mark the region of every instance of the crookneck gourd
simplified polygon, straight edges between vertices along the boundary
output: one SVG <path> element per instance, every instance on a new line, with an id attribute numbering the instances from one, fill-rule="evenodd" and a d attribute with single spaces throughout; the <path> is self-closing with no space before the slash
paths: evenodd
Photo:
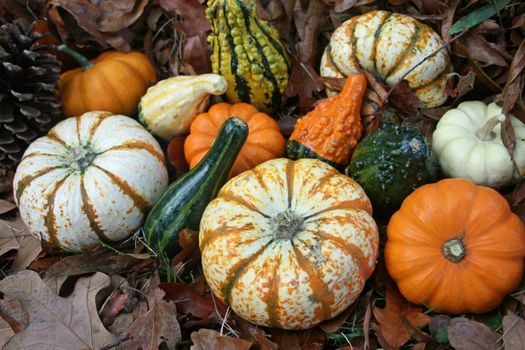
<path id="1" fill-rule="evenodd" d="M 502 299 L 516 288 L 520 283 L 524 268 L 525 248 L 525 228 L 519 217 L 511 212 L 508 202 L 502 195 L 490 188 L 476 185 L 465 179 L 445 179 L 433 184 L 425 185 L 417 189 L 405 199 L 400 210 L 393 215 L 388 225 L 385 252 L 385 262 L 390 275 L 396 282 L 402 294 L 411 302 L 424 305 L 435 311 L 456 314 L 462 314 L 466 312 L 481 313 L 491 310 L 501 303 Z"/>
<path id="2" fill-rule="evenodd" d="M 54 246 L 75 252 L 92 248 L 99 241 L 109 242 L 126 238 L 138 230 L 149 210 L 167 187 L 168 177 L 163 153 L 157 141 L 136 121 L 130 118 L 105 112 L 90 112 L 79 117 L 66 119 L 58 124 L 45 136 L 34 141 L 25 152 L 14 178 L 14 193 L 22 219 L 30 232 L 40 236 Z"/>
<path id="3" fill-rule="evenodd" d="M 278 110 L 281 106 L 285 99 L 285 90 L 288 84 L 289 72 L 289 62 L 285 50 L 278 33 L 271 25 L 257 17 L 254 0 L 210 0 L 208 4 L 207 16 L 212 24 L 212 31 L 208 38 L 212 53 L 211 59 L 213 72 L 224 76 L 228 82 L 227 97 L 230 103 L 241 101 L 254 104 L 262 111 L 269 112 Z"/>
<path id="4" fill-rule="evenodd" d="M 432 28 L 407 15 L 382 11 L 371 11 L 364 14 L 350 18 L 335 30 L 321 60 L 320 72 L 322 76 L 339 78 L 365 70 L 369 72 L 386 85 L 392 86 L 401 79 L 406 79 L 416 95 L 423 103 L 421 107 L 428 108 L 439 106 L 446 101 L 445 87 L 450 64 L 450 58 L 446 50 L 442 50 L 433 56 L 426 58 L 444 45 L 443 40 Z"/>
<path id="5" fill-rule="evenodd" d="M 217 197 L 206 208 L 200 224 L 199 242 L 204 274 L 211 289 L 218 298 L 228 303 L 237 314 L 255 324 L 286 329 L 303 329 L 311 327 L 338 314 L 354 302 L 363 289 L 366 280 L 374 270 L 378 251 L 378 230 L 372 216 L 372 207 L 363 189 L 354 181 L 318 159 L 301 159 L 297 161 L 281 158 L 268 161 L 231 179 L 220 191 Z"/>
<path id="6" fill-rule="evenodd" d="M 362 100 L 366 90 L 366 79 L 364 75 L 350 75 L 347 80 L 340 94 L 328 98 L 320 102 L 313 110 L 297 121 L 293 132 L 287 145 L 287 156 L 292 159 L 311 158 L 318 158 L 337 168 L 341 169 L 349 162 L 352 152 L 362 135 L 361 108 Z"/>

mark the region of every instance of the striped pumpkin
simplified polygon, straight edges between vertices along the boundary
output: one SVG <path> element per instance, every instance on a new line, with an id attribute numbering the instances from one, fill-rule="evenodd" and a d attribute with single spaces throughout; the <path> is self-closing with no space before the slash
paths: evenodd
<path id="1" fill-rule="evenodd" d="M 284 92 L 288 84 L 289 72 L 289 63 L 284 46 L 280 40 L 278 32 L 265 21 L 257 18 L 254 0 L 210 0 L 208 4 L 207 16 L 212 25 L 212 31 L 208 38 L 212 52 L 211 60 L 213 72 L 224 76 L 228 82 L 227 97 L 230 103 L 245 102 L 256 105 L 259 110 L 266 112 L 278 111 L 285 100 Z"/>
<path id="2" fill-rule="evenodd" d="M 376 224 L 371 216 L 372 208 L 369 199 L 358 184 L 329 165 L 317 159 L 303 159 L 296 161 L 281 158 L 268 161 L 231 179 L 220 191 L 217 198 L 208 205 L 201 220 L 199 240 L 204 274 L 211 289 L 218 298 L 230 305 L 237 314 L 255 324 L 286 329 L 306 329 L 337 315 L 355 301 L 363 289 L 365 281 L 373 271 L 378 251 L 378 233 Z"/>
<path id="3" fill-rule="evenodd" d="M 37 234 L 54 246 L 73 252 L 78 252 L 93 247 L 99 240 L 107 242 L 126 238 L 139 229 L 147 212 L 167 187 L 168 177 L 163 153 L 155 139 L 135 120 L 121 115 L 112 115 L 108 112 L 90 112 L 78 117 L 68 118 L 55 126 L 47 135 L 36 140 L 27 149 L 15 174 L 14 183 L 15 199 L 19 207 L 22 219 L 31 233 Z"/>
<path id="4" fill-rule="evenodd" d="M 429 108 L 439 106 L 446 101 L 445 88 L 450 62 L 450 58 L 446 50 L 442 50 L 434 56 L 429 58 L 405 77 L 407 72 L 444 44 L 439 35 L 430 27 L 406 15 L 381 11 L 372 11 L 362 15 L 351 18 L 336 29 L 322 57 L 320 70 L 321 76 L 339 78 L 358 73 L 363 69 L 371 73 L 384 84 L 391 86 L 404 77 L 416 95 L 422 102 L 421 108 Z"/>

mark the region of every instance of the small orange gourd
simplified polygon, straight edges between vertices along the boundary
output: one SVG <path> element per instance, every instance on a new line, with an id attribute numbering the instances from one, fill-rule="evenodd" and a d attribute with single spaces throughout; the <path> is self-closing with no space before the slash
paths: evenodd
<path id="1" fill-rule="evenodd" d="M 92 61 L 62 45 L 57 49 L 71 56 L 83 66 L 81 67 L 62 73 L 59 82 L 59 91 L 65 117 L 78 116 L 90 111 L 106 111 L 116 114 L 131 115 L 136 112 L 140 98 L 144 95 L 148 87 L 156 81 L 156 73 L 147 56 L 139 52 L 124 53 L 116 51 L 104 52 Z"/>
<path id="2" fill-rule="evenodd" d="M 340 169 L 349 162 L 352 152 L 362 135 L 361 108 L 362 100 L 366 90 L 366 77 L 361 74 L 348 76 L 342 91 L 338 95 L 330 97 L 320 102 L 314 109 L 298 120 L 287 146 L 287 156 L 292 159 L 309 158 L 318 158 Z"/>
<path id="3" fill-rule="evenodd" d="M 423 304 L 436 311 L 457 314 L 468 312 L 481 313 L 491 310 L 501 303 L 503 297 L 516 288 L 520 281 L 524 270 L 525 244 L 525 228 L 518 216 L 512 213 L 506 199 L 491 188 L 476 185 L 469 180 L 458 178 L 442 180 L 436 183 L 423 186 L 417 189 L 405 199 L 399 211 L 392 216 L 387 228 L 387 242 L 385 248 L 386 267 L 407 300 L 417 304 Z"/>
<path id="4" fill-rule="evenodd" d="M 214 141 L 223 123 L 230 117 L 238 117 L 247 123 L 249 130 L 248 137 L 233 166 L 230 175 L 232 177 L 242 172 L 250 169 L 268 160 L 281 157 L 284 153 L 285 144 L 285 140 L 280 131 L 279 126 L 275 120 L 268 115 L 259 111 L 252 105 L 245 103 L 237 103 L 233 104 L 223 103 L 219 103 L 211 107 L 208 112 L 199 114 L 194 120 L 190 127 L 190 134 L 187 138 L 184 145 L 184 152 L 186 160 L 192 170 L 206 154 Z"/>

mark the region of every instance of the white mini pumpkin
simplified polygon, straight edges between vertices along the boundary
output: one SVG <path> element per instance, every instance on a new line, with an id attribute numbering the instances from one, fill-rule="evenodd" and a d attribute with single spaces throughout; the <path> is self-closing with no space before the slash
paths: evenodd
<path id="1" fill-rule="evenodd" d="M 390 86 L 394 85 L 411 69 L 444 44 L 440 36 L 430 27 L 407 15 L 382 11 L 371 11 L 364 14 L 350 18 L 335 30 L 321 60 L 320 72 L 322 77 L 332 77 L 339 78 L 358 73 L 362 70 L 366 70 L 374 75 L 379 80 Z M 428 108 L 439 106 L 446 101 L 445 88 L 450 62 L 450 58 L 445 48 L 426 60 L 405 77 L 413 91 L 423 103 L 421 107 Z"/>
<path id="2" fill-rule="evenodd" d="M 515 178 L 519 178 L 525 174 L 525 125 L 514 116 L 510 116 L 516 135 L 516 147 L 514 153 L 514 162 L 509 154 L 501 139 L 501 124 L 506 117 L 502 114 L 502 108 L 493 103 L 487 105 L 480 101 L 468 101 L 460 104 L 457 108 L 447 111 L 439 121 L 433 136 L 433 149 L 439 160 L 442 169 L 445 176 L 467 178 L 479 185 L 497 188 L 510 184 Z"/>
<path id="3" fill-rule="evenodd" d="M 30 232 L 38 235 L 53 245 L 70 251 L 77 252 L 93 247 L 100 240 L 108 242 L 124 239 L 139 229 L 147 212 L 167 187 L 168 177 L 164 156 L 158 142 L 138 122 L 125 116 L 111 114 L 107 112 L 90 112 L 78 117 L 69 118 L 54 126 L 47 135 L 36 140 L 28 147 L 17 169 L 14 179 L 14 194 L 23 220 Z"/>

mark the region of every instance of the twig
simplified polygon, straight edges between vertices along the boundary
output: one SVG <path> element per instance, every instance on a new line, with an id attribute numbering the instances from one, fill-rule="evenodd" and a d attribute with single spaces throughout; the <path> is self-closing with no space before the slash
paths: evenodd
<path id="1" fill-rule="evenodd" d="M 128 340 L 130 339 L 130 337 L 129 335 L 125 335 L 120 337 L 114 341 L 106 345 L 101 348 L 98 349 L 100 350 L 108 350 L 116 347 Z"/>

